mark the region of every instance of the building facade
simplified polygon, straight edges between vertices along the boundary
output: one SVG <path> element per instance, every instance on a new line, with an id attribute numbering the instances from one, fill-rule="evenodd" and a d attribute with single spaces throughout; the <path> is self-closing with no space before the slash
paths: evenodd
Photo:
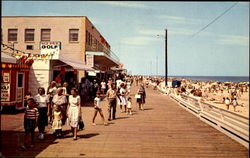
<path id="1" fill-rule="evenodd" d="M 32 85 L 29 90 L 32 94 L 36 94 L 37 87 L 43 87 L 46 89 L 51 81 L 55 79 L 58 74 L 63 78 L 63 81 L 79 83 L 82 77 L 87 77 L 89 72 L 93 72 L 90 74 L 105 73 L 111 70 L 111 68 L 119 65 L 118 61 L 112 57 L 111 48 L 109 44 L 106 40 L 89 20 L 86 16 L 2 16 L 2 43 L 13 45 L 15 49 L 20 50 L 31 55 L 32 57 L 37 56 L 41 57 L 40 60 L 35 60 L 31 68 L 29 75 L 30 84 Z M 52 55 L 50 59 L 45 59 L 45 55 Z M 44 53 L 44 58 L 40 55 Z"/>

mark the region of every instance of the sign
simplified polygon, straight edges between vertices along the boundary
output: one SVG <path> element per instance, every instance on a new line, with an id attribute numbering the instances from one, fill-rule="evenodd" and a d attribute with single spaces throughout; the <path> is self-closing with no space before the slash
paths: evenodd
<path id="1" fill-rule="evenodd" d="M 40 45 L 41 54 L 42 54 L 52 55 L 53 53 L 52 59 L 59 59 L 59 55 L 61 48 L 61 42 L 57 41 L 43 41 L 45 42 L 41 42 Z"/>
<path id="2" fill-rule="evenodd" d="M 3 73 L 3 82 L 10 82 L 10 73 Z"/>
<path id="3" fill-rule="evenodd" d="M 88 76 L 96 76 L 96 72 L 92 71 L 88 71 Z"/>
<path id="4" fill-rule="evenodd" d="M 86 65 L 90 67 L 94 67 L 94 55 L 86 55 Z"/>
<path id="5" fill-rule="evenodd" d="M 10 101 L 10 83 L 1 83 L 1 101 L 4 101 L 2 102 L 6 101 Z"/>
<path id="6" fill-rule="evenodd" d="M 100 70 L 105 71 L 107 70 L 107 67 L 106 66 L 102 66 L 101 65 Z"/>

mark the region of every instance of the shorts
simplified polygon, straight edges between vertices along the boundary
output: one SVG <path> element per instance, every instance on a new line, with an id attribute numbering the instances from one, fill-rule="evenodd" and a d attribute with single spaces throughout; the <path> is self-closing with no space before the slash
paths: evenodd
<path id="1" fill-rule="evenodd" d="M 96 106 L 93 108 L 97 111 L 102 111 L 102 109 Z"/>

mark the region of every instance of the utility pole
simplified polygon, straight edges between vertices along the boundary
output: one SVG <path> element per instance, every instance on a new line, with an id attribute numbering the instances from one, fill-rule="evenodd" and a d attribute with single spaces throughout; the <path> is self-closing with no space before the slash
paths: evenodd
<path id="1" fill-rule="evenodd" d="M 167 84 L 168 78 L 167 80 L 168 76 L 168 69 L 167 56 L 167 29 L 165 29 L 165 85 L 167 88 Z"/>

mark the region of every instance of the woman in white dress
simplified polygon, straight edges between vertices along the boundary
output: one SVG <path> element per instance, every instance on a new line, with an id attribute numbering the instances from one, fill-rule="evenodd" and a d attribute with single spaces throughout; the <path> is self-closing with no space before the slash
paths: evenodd
<path id="1" fill-rule="evenodd" d="M 78 124 L 80 113 L 81 108 L 80 105 L 81 105 L 80 101 L 80 97 L 81 96 L 77 95 L 77 90 L 76 88 L 72 88 L 71 91 L 71 95 L 69 97 L 69 102 L 67 110 L 67 115 L 69 124 L 71 127 L 71 129 L 73 133 L 74 140 L 77 140 L 77 130 Z"/>

